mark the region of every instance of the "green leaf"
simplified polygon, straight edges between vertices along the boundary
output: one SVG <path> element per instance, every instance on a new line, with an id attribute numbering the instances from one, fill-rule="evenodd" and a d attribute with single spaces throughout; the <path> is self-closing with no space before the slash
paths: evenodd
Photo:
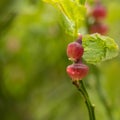
<path id="1" fill-rule="evenodd" d="M 80 4 L 85 4 L 85 0 L 79 0 Z"/>
<path id="2" fill-rule="evenodd" d="M 118 54 L 119 50 L 118 46 L 112 38 L 104 36 L 101 35 L 96 33 L 97 34 L 87 35 L 83 36 L 83 41 L 84 53 L 83 57 L 86 62 L 93 64 L 99 63 L 106 60 L 116 57 Z"/>
<path id="3" fill-rule="evenodd" d="M 43 1 L 48 3 L 52 5 L 56 8 L 60 10 L 63 15 L 64 15 L 65 19 L 64 18 L 65 22 L 63 23 L 66 23 L 67 29 L 71 28 L 73 36 L 77 36 L 78 30 L 81 25 L 83 22 L 85 18 L 86 10 L 84 3 L 85 3 L 85 0 L 43 0 Z"/>

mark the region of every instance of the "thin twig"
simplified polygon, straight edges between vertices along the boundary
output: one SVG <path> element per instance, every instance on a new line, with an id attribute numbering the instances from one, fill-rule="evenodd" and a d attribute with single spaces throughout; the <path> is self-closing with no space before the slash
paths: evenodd
<path id="1" fill-rule="evenodd" d="M 100 80 L 100 73 L 101 75 L 99 68 L 96 66 L 94 66 L 94 68 L 96 72 L 95 74 L 96 78 L 96 89 L 98 93 L 100 99 L 102 103 L 103 104 L 106 111 L 107 115 L 109 119 L 110 120 L 114 120 L 112 113 L 111 108 L 109 104 L 108 100 L 105 95 L 103 91 L 102 86 Z"/>
<path id="2" fill-rule="evenodd" d="M 90 102 L 89 96 L 86 89 L 82 80 L 81 79 L 80 84 L 78 81 L 74 81 L 73 83 L 77 88 L 80 92 L 84 98 L 87 109 L 88 109 L 89 117 L 90 120 L 95 120 L 94 106 L 94 105 L 91 104 L 91 100 Z"/>

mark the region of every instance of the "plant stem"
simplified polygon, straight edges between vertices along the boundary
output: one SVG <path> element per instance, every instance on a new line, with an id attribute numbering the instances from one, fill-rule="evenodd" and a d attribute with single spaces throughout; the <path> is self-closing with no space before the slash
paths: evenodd
<path id="1" fill-rule="evenodd" d="M 114 120 L 112 113 L 111 108 L 109 104 L 109 102 L 105 95 L 103 90 L 102 87 L 100 79 L 100 73 L 101 75 L 99 68 L 97 66 L 93 66 L 93 68 L 96 70 L 93 70 L 97 72 L 95 72 L 96 82 L 96 89 L 98 93 L 99 97 L 101 101 L 104 106 L 105 109 L 109 120 Z"/>
<path id="2" fill-rule="evenodd" d="M 81 80 L 79 85 L 78 82 L 74 82 L 74 84 L 78 89 L 81 93 L 84 98 L 86 106 L 87 106 L 88 111 L 89 115 L 89 119 L 91 120 L 95 120 L 94 107 L 94 105 L 92 105 L 90 100 L 89 97 L 89 96 L 86 89 L 82 80 Z"/>
<path id="3" fill-rule="evenodd" d="M 86 102 L 87 107 L 90 115 L 91 116 L 90 120 L 95 120 L 94 107 L 94 105 L 92 105 L 90 100 L 89 97 L 89 96 L 86 89 L 82 80 L 80 82 L 81 88 L 78 89 L 84 90 L 83 91 L 83 95 Z"/>

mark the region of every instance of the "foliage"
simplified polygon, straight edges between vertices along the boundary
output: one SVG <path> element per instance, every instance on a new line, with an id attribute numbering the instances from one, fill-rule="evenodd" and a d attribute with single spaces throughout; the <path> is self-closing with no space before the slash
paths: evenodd
<path id="1" fill-rule="evenodd" d="M 55 5 L 55 8 L 59 9 L 63 14 L 65 18 L 64 21 L 65 19 L 65 25 L 67 26 L 66 29 L 68 29 L 74 37 L 75 35 L 76 37 L 78 30 L 78 29 L 81 25 L 84 19 L 85 19 L 86 9 L 84 5 L 85 4 L 85 0 L 73 0 L 75 1 L 69 0 L 42 0 L 48 3 L 53 5 L 54 7 Z"/>
<path id="2" fill-rule="evenodd" d="M 99 62 L 107 60 L 117 56 L 118 54 L 118 50 L 119 52 L 118 46 L 114 41 L 112 38 L 104 36 L 100 36 L 102 35 L 96 33 L 96 34 L 89 35 L 85 35 L 83 38 L 83 45 L 85 49 L 84 55 L 83 58 L 84 58 L 86 62 L 94 64 L 96 63 L 100 63 Z"/>
<path id="3" fill-rule="evenodd" d="M 89 63 L 96 64 L 94 63 L 99 63 L 99 62 L 107 60 L 117 56 L 118 54 L 118 50 L 119 50 L 117 45 L 114 41 L 114 40 L 108 37 L 102 36 L 99 35 L 99 34 L 96 34 L 92 35 L 85 35 L 83 39 L 83 45 L 85 50 L 84 57 L 85 61 Z M 82 21 L 85 21 L 85 1 L 81 1 L 75 0 L 76 1 L 66 0 L 43 0 L 46 2 L 53 5 L 54 6 L 62 12 L 66 19 L 66 24 L 70 24 L 66 26 L 68 28 L 66 29 L 72 28 L 74 35 L 77 35 L 79 29 Z"/>

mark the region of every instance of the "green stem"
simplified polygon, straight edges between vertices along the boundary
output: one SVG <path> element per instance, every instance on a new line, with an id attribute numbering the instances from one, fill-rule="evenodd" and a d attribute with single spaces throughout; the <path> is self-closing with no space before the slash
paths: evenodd
<path id="1" fill-rule="evenodd" d="M 94 107 L 94 105 L 92 105 L 90 100 L 89 97 L 89 96 L 86 89 L 84 84 L 82 80 L 80 82 L 81 88 L 78 89 L 84 90 L 83 91 L 83 95 L 86 102 L 86 106 L 87 106 L 89 112 L 90 120 L 95 120 Z"/>
<path id="2" fill-rule="evenodd" d="M 86 106 L 87 106 L 88 111 L 89 115 L 89 119 L 91 120 L 95 120 L 94 107 L 94 105 L 92 105 L 90 100 L 89 97 L 89 96 L 86 89 L 82 80 L 81 79 L 80 84 L 79 86 L 78 82 L 74 82 L 74 84 L 78 89 L 81 93 L 84 98 Z"/>
<path id="3" fill-rule="evenodd" d="M 107 103 L 109 103 L 107 98 L 106 97 L 102 88 L 101 82 L 100 79 L 100 71 L 98 67 L 97 66 L 93 66 L 96 72 L 95 74 L 96 78 L 96 89 L 98 93 L 100 99 L 102 103 L 103 104 L 106 111 L 107 115 L 109 119 L 110 120 L 114 120 L 111 109 L 110 105 Z"/>

